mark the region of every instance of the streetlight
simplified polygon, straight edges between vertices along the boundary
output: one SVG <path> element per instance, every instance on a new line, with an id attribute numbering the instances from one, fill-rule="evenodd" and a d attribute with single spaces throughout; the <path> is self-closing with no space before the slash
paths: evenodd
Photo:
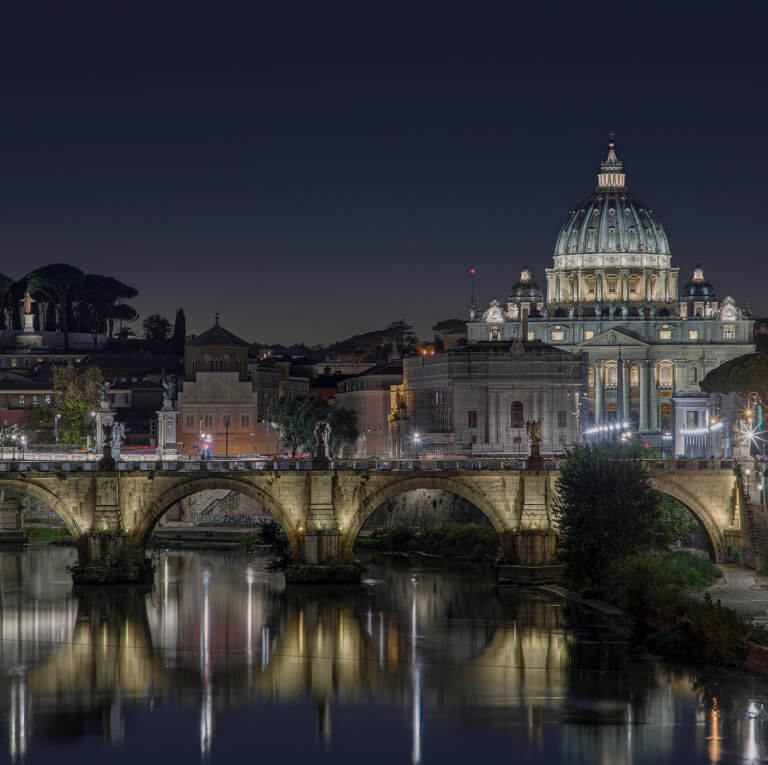
<path id="1" fill-rule="evenodd" d="M 746 497 L 749 502 L 749 500 L 751 495 L 750 488 L 750 477 L 751 471 L 748 467 L 745 471 L 746 478 L 747 480 L 746 493 Z"/>
<path id="2" fill-rule="evenodd" d="M 225 457 L 228 457 L 228 442 L 230 422 L 230 416 L 226 415 L 224 418 L 225 432 Z"/>
<path id="3" fill-rule="evenodd" d="M 419 446 L 421 443 L 421 437 L 419 432 L 413 433 L 413 439 L 415 456 L 419 457 Z"/>
<path id="4" fill-rule="evenodd" d="M 58 413 L 54 417 L 54 429 L 55 441 L 56 447 L 58 447 L 59 439 L 59 435 L 58 422 L 62 415 Z"/>

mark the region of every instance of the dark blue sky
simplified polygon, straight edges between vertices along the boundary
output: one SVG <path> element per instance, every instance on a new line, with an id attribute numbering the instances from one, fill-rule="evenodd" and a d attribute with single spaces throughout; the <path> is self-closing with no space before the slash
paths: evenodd
<path id="1" fill-rule="evenodd" d="M 88 271 L 110 273 L 138 287 L 141 314 L 186 309 L 189 331 L 202 332 L 220 309 L 224 325 L 250 340 L 326 342 L 406 317 L 425 335 L 437 320 L 465 314 L 468 267 L 477 267 L 479 298 L 503 297 L 527 261 L 542 286 L 557 232 L 569 209 L 592 190 L 609 129 L 614 128 L 631 189 L 656 209 L 666 227 L 683 284 L 698 259 L 720 295 L 732 294 L 760 315 L 768 314 L 765 292 L 766 67 L 749 36 L 760 20 L 731 7 L 714 16 L 642 5 L 538 4 L 533 12 L 510 5 L 502 16 L 468 3 L 459 9 L 358 4 L 356 13 L 318 4 L 267 11 L 259 4 L 69 3 L 32 3 L 5 18 L 0 48 L 0 271 L 17 278 L 42 263 L 68 261 Z"/>

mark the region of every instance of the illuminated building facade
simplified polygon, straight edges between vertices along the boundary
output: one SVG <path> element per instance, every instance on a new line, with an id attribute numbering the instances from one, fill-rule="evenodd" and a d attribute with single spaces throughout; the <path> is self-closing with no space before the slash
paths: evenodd
<path id="1" fill-rule="evenodd" d="M 739 308 L 732 297 L 718 298 L 699 264 L 681 291 L 678 285 L 678 269 L 672 266 L 669 239 L 654 209 L 629 191 L 625 172 L 611 138 L 606 159 L 601 164 L 595 191 L 570 211 L 556 238 L 553 267 L 546 270 L 546 297 L 526 266 L 506 301 L 493 300 L 482 314 L 471 306 L 468 330 L 470 343 L 507 342 L 516 339 L 546 343 L 565 350 L 581 351 L 585 358 L 585 394 L 578 409 L 582 439 L 612 438 L 625 431 L 638 434 L 643 444 L 685 456 L 701 457 L 730 452 L 730 432 L 726 424 L 733 421 L 732 401 L 703 394 L 698 383 L 710 371 L 729 359 L 755 351 L 750 310 Z"/>

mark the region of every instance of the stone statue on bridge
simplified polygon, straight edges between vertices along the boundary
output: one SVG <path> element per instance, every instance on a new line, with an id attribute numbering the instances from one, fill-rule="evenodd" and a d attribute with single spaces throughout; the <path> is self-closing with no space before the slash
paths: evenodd
<path id="1" fill-rule="evenodd" d="M 528 469 L 539 470 L 543 469 L 543 462 L 540 451 L 541 445 L 541 429 L 542 421 L 540 417 L 539 419 L 526 421 L 526 431 L 530 441 L 531 452 L 527 462 Z"/>
<path id="2" fill-rule="evenodd" d="M 163 395 L 162 393 L 163 407 L 165 409 L 170 409 L 172 405 L 175 396 L 176 384 L 174 378 L 171 376 L 166 376 L 162 379 Z"/>
<path id="3" fill-rule="evenodd" d="M 315 422 L 314 434 L 316 442 L 315 458 L 330 460 L 330 448 L 329 443 L 331 428 L 329 423 L 325 420 Z"/>
<path id="4" fill-rule="evenodd" d="M 107 403 L 108 401 L 109 392 L 113 385 L 115 381 L 111 382 L 105 380 L 104 381 L 97 383 L 100 391 L 100 402 Z"/>

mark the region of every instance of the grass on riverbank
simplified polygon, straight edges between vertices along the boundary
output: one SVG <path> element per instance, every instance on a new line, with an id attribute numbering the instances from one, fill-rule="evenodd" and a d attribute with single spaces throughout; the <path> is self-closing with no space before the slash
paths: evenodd
<path id="1" fill-rule="evenodd" d="M 358 550 L 406 553 L 419 552 L 449 558 L 479 561 L 484 560 L 495 560 L 499 551 L 499 539 L 495 530 L 486 525 L 470 524 L 447 524 L 436 528 L 416 529 L 405 527 L 397 527 L 378 530 L 370 537 L 357 538 L 356 546 Z"/>
<path id="2" fill-rule="evenodd" d="M 29 537 L 34 538 L 52 538 L 71 537 L 71 532 L 67 529 L 62 527 L 44 528 L 28 527 L 26 530 Z"/>
<path id="3" fill-rule="evenodd" d="M 652 650 L 679 659 L 701 661 L 710 664 L 740 664 L 746 653 L 745 642 L 751 627 L 732 610 L 712 601 L 708 593 L 702 601 L 692 597 L 689 591 L 702 589 L 714 583 L 723 573 L 710 561 L 685 552 L 640 553 L 620 560 L 610 566 L 599 589 L 600 597 L 620 607 L 632 619 L 636 632 Z"/>

